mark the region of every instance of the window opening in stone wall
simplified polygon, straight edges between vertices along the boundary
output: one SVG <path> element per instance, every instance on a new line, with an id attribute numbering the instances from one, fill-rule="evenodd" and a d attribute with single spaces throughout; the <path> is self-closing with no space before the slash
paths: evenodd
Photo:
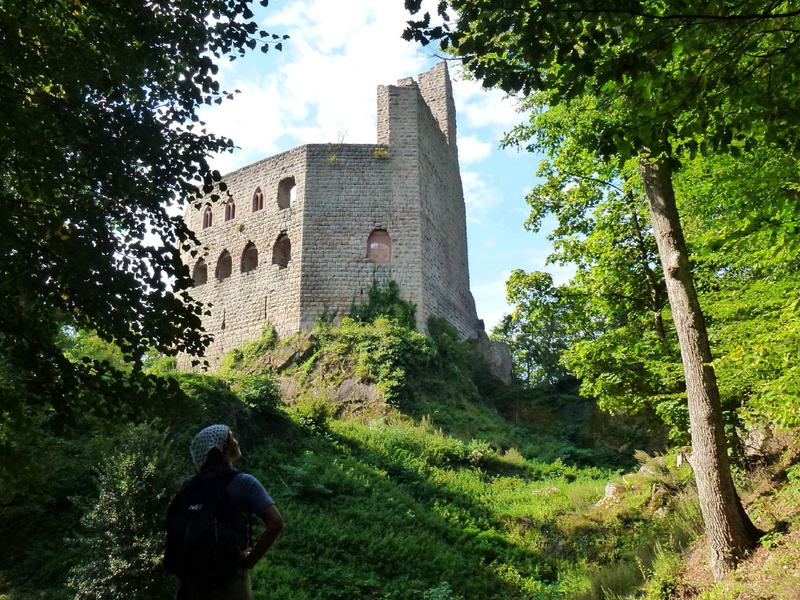
<path id="1" fill-rule="evenodd" d="M 218 260 L 216 270 L 216 277 L 219 282 L 231 276 L 232 270 L 232 261 L 231 256 L 227 250 L 224 250 L 221 254 Z"/>
<path id="2" fill-rule="evenodd" d="M 235 218 L 236 212 L 236 206 L 234 200 L 230 199 L 225 205 L 225 222 Z"/>
<path id="3" fill-rule="evenodd" d="M 291 258 L 291 244 L 288 235 L 282 232 L 278 237 L 273 248 L 272 264 L 276 264 L 281 268 L 286 268 Z"/>
<path id="4" fill-rule="evenodd" d="M 255 190 L 253 197 L 252 204 L 252 213 L 263 209 L 264 205 L 264 196 L 262 191 L 260 187 Z"/>
<path id="5" fill-rule="evenodd" d="M 281 180 L 278 187 L 278 205 L 280 209 L 285 209 L 290 207 L 295 201 L 295 191 L 296 185 L 294 177 L 288 177 Z"/>
<path id="6" fill-rule="evenodd" d="M 254 243 L 248 242 L 243 252 L 241 260 L 241 272 L 249 272 L 255 270 L 258 265 L 258 252 Z"/>
<path id="7" fill-rule="evenodd" d="M 392 245 L 391 238 L 387 231 L 378 229 L 372 231 L 367 240 L 367 258 L 373 262 L 379 264 L 389 264 L 391 260 Z"/>
<path id="8" fill-rule="evenodd" d="M 197 262 L 194 268 L 192 275 L 192 279 L 195 286 L 203 285 L 207 283 L 207 266 L 205 260 L 201 258 Z"/>
<path id="9" fill-rule="evenodd" d="M 213 214 L 211 208 L 207 207 L 203 214 L 202 225 L 203 229 L 210 227 L 213 223 Z"/>

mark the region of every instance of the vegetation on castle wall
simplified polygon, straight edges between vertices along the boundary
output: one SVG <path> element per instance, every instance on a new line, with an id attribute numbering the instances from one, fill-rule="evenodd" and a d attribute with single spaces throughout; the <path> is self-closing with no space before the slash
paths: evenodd
<path id="1" fill-rule="evenodd" d="M 367 290 L 367 299 L 360 303 L 352 302 L 348 316 L 355 321 L 370 323 L 380 317 L 384 317 L 394 322 L 398 325 L 412 330 L 416 328 L 416 305 L 409 301 L 401 298 L 399 287 L 396 281 L 389 279 L 381 284 L 376 278 Z"/>

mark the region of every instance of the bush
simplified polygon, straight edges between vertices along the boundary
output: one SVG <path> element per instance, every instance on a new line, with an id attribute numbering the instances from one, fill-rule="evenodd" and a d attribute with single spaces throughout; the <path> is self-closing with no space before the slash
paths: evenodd
<path id="1" fill-rule="evenodd" d="M 297 417 L 299 424 L 314 433 L 325 433 L 328 429 L 328 423 L 331 417 L 330 407 L 326 398 L 309 393 L 299 396 L 294 407 L 294 411 Z"/>
<path id="2" fill-rule="evenodd" d="M 387 319 L 399 326 L 412 330 L 416 329 L 416 305 L 409 301 L 400 298 L 398 284 L 393 280 L 388 280 L 383 286 L 375 279 L 368 290 L 367 300 L 360 304 L 352 303 L 348 316 L 356 322 L 371 323 L 382 317 Z"/>
<path id="3" fill-rule="evenodd" d="M 259 337 L 243 344 L 241 348 L 235 348 L 226 353 L 220 372 L 226 374 L 232 371 L 242 371 L 253 372 L 263 370 L 264 364 L 263 360 L 266 354 L 275 347 L 278 340 L 277 332 L 272 324 L 267 322 L 264 326 Z"/>
<path id="4" fill-rule="evenodd" d="M 343 321 L 341 328 L 329 330 L 322 340 L 325 345 L 324 350 L 328 357 L 338 357 L 350 364 L 355 363 L 352 367 L 356 374 L 364 380 L 374 381 L 382 393 L 385 401 L 399 408 L 408 408 L 411 400 L 407 381 L 411 373 L 423 369 L 434 354 L 428 337 L 422 334 L 399 325 L 386 318 L 378 318 L 371 324 L 357 322 L 347 317 Z"/>
<path id="5" fill-rule="evenodd" d="M 175 454 L 166 442 L 166 436 L 153 426 L 143 425 L 132 429 L 120 440 L 119 449 L 100 466 L 97 472 L 97 495 L 86 503 L 86 511 L 82 519 L 83 533 L 76 541 L 81 551 L 82 561 L 73 569 L 69 585 L 75 592 L 75 599 L 107 600 L 168 597 L 170 582 L 160 564 L 163 553 L 163 533 L 161 525 L 169 502 L 177 487 L 180 477 Z"/>

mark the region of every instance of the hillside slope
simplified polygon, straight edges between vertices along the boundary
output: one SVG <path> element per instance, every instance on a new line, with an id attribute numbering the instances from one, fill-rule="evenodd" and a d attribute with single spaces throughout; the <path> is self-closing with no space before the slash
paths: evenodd
<path id="1" fill-rule="evenodd" d="M 0 504 L 0 535 L 20 542 L 0 549 L 0 598 L 168 598 L 173 584 L 160 568 L 164 506 L 190 469 L 186 447 L 194 432 L 210 422 L 228 422 L 238 434 L 245 456 L 238 466 L 262 479 L 288 522 L 281 540 L 253 573 L 255 596 L 260 600 L 352 599 L 443 600 L 675 598 L 790 598 L 796 578 L 790 557 L 797 549 L 797 511 L 800 483 L 796 454 L 785 453 L 775 469 L 762 468 L 759 480 L 742 475 L 744 485 L 769 480 L 751 496 L 750 509 L 770 533 L 763 548 L 727 582 L 712 587 L 703 578 L 702 528 L 688 466 L 676 467 L 674 455 L 652 455 L 659 439 L 647 419 L 603 416 L 567 386 L 533 391 L 501 387 L 489 376 L 479 356 L 444 326 L 427 337 L 379 319 L 373 324 L 346 322 L 342 328 L 322 327 L 312 335 L 278 343 L 270 333 L 232 354 L 218 375 L 175 374 L 181 387 L 135 423 L 57 441 L 49 479 Z M 757 595 L 740 595 L 750 586 L 749 573 L 764 584 Z"/>

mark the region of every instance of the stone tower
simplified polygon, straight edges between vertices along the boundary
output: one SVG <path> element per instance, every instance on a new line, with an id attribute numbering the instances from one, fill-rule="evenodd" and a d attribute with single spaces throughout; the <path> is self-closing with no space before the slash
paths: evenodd
<path id="1" fill-rule="evenodd" d="M 409 78 L 378 88 L 377 144 L 307 144 L 260 161 L 224 176 L 231 198 L 214 206 L 188 209 L 184 219 L 202 243 L 202 254 L 183 256 L 195 280 L 194 297 L 211 304 L 210 316 L 204 317 L 204 326 L 215 338 L 206 355 L 212 365 L 228 350 L 258 336 L 268 320 L 282 337 L 311 328 L 323 312 L 344 316 L 354 300 L 359 303 L 374 280 L 395 279 L 402 297 L 416 303 L 418 329 L 423 329 L 429 315 L 445 317 L 466 337 L 475 337 L 483 332 L 469 287 L 465 209 L 456 143 L 455 109 L 447 67 L 443 61 L 419 77 L 418 83 Z"/>

